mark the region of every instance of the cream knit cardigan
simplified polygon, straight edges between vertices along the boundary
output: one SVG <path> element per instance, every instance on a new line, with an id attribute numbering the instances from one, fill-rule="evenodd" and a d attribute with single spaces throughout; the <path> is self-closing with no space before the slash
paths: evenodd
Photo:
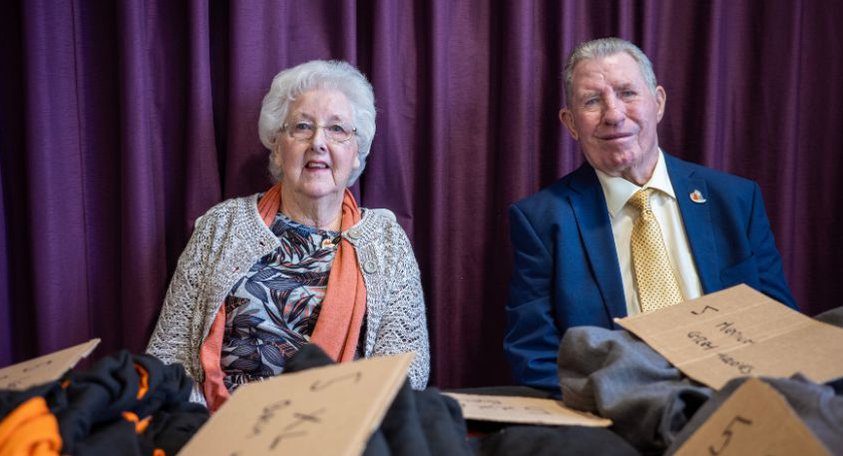
<path id="1" fill-rule="evenodd" d="M 199 361 L 199 352 L 221 305 L 235 283 L 260 258 L 276 249 L 281 244 L 263 221 L 257 210 L 257 194 L 251 196 L 231 199 L 218 204 L 197 220 L 194 232 L 180 257 L 168 290 L 160 316 L 146 351 L 167 363 L 181 363 L 196 383 L 190 400 L 205 403 L 200 386 L 205 377 Z M 415 357 L 409 369 L 409 379 L 413 389 L 425 389 L 429 375 L 429 344 L 424 302 L 419 270 L 408 238 L 391 211 L 384 209 L 362 209 L 362 221 L 341 234 L 354 247 L 366 287 L 366 312 L 365 357 L 414 351 Z"/>

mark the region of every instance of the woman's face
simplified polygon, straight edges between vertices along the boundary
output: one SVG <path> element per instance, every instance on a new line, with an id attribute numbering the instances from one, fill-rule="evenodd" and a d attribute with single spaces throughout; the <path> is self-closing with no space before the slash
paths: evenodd
<path id="1" fill-rule="evenodd" d="M 283 181 L 285 192 L 293 192 L 301 196 L 314 199 L 329 197 L 341 197 L 348 184 L 350 173 L 360 166 L 357 137 L 353 132 L 352 109 L 346 95 L 337 90 L 327 89 L 315 89 L 301 94 L 290 105 L 284 129 L 278 134 L 273 159 L 283 172 Z M 350 137 L 343 141 L 343 131 L 350 133 Z"/>

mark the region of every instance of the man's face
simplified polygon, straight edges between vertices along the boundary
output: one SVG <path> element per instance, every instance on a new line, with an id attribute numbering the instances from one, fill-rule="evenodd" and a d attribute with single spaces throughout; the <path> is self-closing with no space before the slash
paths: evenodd
<path id="1" fill-rule="evenodd" d="M 568 106 L 560 111 L 560 119 L 580 145 L 587 161 L 594 167 L 612 176 L 620 176 L 641 186 L 648 181 L 657 162 L 658 154 L 657 125 L 663 116 L 666 97 L 664 89 L 658 85 L 655 94 L 650 91 L 636 61 L 626 51 L 609 56 L 580 62 L 574 68 L 572 84 L 573 99 L 568 101 Z"/>

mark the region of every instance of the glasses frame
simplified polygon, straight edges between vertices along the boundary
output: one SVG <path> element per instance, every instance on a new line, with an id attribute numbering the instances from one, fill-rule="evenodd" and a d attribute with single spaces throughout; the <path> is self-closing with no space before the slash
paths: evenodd
<path id="1" fill-rule="evenodd" d="M 290 137 L 301 142 L 307 142 L 312 140 L 316 135 L 318 130 L 322 129 L 326 138 L 330 141 L 336 144 L 342 144 L 351 140 L 357 133 L 357 127 L 351 127 L 348 138 L 342 139 L 336 139 L 328 128 L 337 125 L 345 127 L 340 123 L 334 123 L 326 125 L 315 123 L 310 123 L 313 127 L 312 134 L 308 137 L 296 137 L 291 127 L 296 123 L 290 124 L 285 122 L 282 126 L 282 130 L 287 132 Z M 299 124 L 304 122 L 295 122 Z"/>

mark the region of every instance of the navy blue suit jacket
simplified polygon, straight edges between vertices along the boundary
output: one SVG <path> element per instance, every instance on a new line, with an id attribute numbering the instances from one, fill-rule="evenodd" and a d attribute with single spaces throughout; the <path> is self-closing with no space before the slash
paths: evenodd
<path id="1" fill-rule="evenodd" d="M 509 211 L 514 258 L 514 272 L 511 280 L 504 347 L 516 381 L 521 384 L 559 392 L 556 359 L 562 335 L 570 327 L 588 325 L 615 329 L 613 318 L 627 316 L 624 292 L 610 220 L 604 195 L 595 171 L 589 164 L 584 165 L 541 191 L 514 204 Z M 744 283 L 791 307 L 797 307 L 783 275 L 781 258 L 775 244 L 759 187 L 755 182 L 698 165 L 664 154 L 667 170 L 676 195 L 684 226 L 704 294 Z M 689 195 L 697 189 L 707 201 L 695 204 Z"/>

